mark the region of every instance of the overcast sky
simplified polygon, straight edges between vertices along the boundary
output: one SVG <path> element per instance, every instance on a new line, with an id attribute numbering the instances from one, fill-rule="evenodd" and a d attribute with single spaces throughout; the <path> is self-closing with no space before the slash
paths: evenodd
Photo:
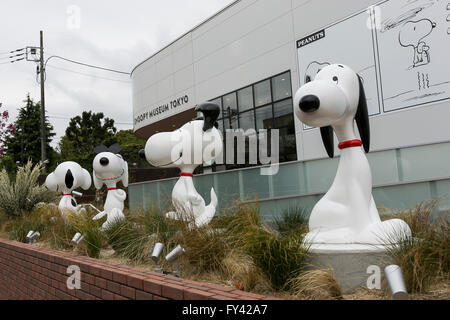
<path id="1" fill-rule="evenodd" d="M 2 63 L 9 61 L 7 52 L 28 46 L 39 46 L 39 31 L 44 30 L 44 42 L 45 56 L 58 55 L 71 59 L 108 68 L 129 72 L 140 62 L 233 1 L 234 0 L 174 0 L 166 1 L 146 0 L 109 1 L 103 0 L 90 1 L 64 0 L 1 0 L 0 5 L 0 101 L 10 113 L 10 122 L 14 121 L 27 93 L 36 101 L 40 101 L 40 88 L 36 80 L 36 63 L 24 61 L 13 63 Z M 57 134 L 52 144 L 54 147 L 64 133 L 70 118 L 84 111 L 103 112 L 106 116 L 114 119 L 119 130 L 132 128 L 132 115 L 131 82 L 129 76 L 88 68 L 53 58 L 47 64 L 46 97 L 46 111 Z"/>

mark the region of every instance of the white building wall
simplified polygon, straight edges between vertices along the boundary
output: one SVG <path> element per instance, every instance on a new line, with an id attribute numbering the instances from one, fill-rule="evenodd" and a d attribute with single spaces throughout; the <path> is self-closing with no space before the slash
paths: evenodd
<path id="1" fill-rule="evenodd" d="M 296 40 L 306 36 L 378 2 L 373 0 L 347 0 L 343 1 L 327 0 L 240 0 L 186 34 L 135 68 L 132 74 L 133 88 L 133 109 L 134 117 L 186 94 L 190 96 L 188 103 L 135 125 L 134 130 L 182 111 L 192 108 L 198 103 L 214 98 L 287 70 L 291 71 L 292 90 L 293 94 L 298 88 L 297 57 Z M 370 117 L 372 137 L 371 147 L 373 151 L 440 142 L 450 140 L 448 121 L 450 117 L 450 100 L 443 102 L 395 111 Z M 326 157 L 318 129 L 304 131 L 296 118 L 297 151 L 299 160 L 308 160 Z M 358 52 L 349 52 L 349 55 L 356 55 Z"/>

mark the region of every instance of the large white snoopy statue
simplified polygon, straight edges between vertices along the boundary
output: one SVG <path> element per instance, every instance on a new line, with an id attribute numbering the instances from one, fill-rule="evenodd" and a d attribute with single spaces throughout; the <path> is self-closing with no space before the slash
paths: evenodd
<path id="1" fill-rule="evenodd" d="M 94 184 L 97 189 L 101 189 L 104 183 L 106 186 L 108 191 L 103 211 L 92 218 L 95 220 L 100 219 L 106 215 L 107 215 L 107 220 L 103 223 L 102 228 L 103 229 L 107 228 L 112 223 L 118 220 L 125 219 L 125 216 L 123 212 L 124 206 L 124 202 L 126 198 L 126 192 L 116 187 L 117 183 L 121 181 L 124 187 L 128 187 L 128 164 L 119 153 L 121 149 L 120 145 L 114 144 L 108 148 L 103 145 L 99 146 L 94 149 L 96 155 L 93 161 L 93 178 Z"/>
<path id="2" fill-rule="evenodd" d="M 140 156 L 144 158 L 152 165 L 156 167 L 167 168 L 180 168 L 181 171 L 179 179 L 175 185 L 172 192 L 172 202 L 177 212 L 170 212 L 166 214 L 167 217 L 176 218 L 182 217 L 188 219 L 187 215 L 193 214 L 195 226 L 200 227 L 206 225 L 211 221 L 215 214 L 218 200 L 213 187 L 210 192 L 211 200 L 210 205 L 205 205 L 205 201 L 195 188 L 193 181 L 193 173 L 196 167 L 203 163 L 213 161 L 219 157 L 222 153 L 223 146 L 221 134 L 217 128 L 217 119 L 220 113 L 220 109 L 218 105 L 211 103 L 204 103 L 197 106 L 196 111 L 203 115 L 196 119 L 185 124 L 180 129 L 170 132 L 158 133 L 150 137 L 146 143 L 145 148 L 139 152 Z"/>
<path id="3" fill-rule="evenodd" d="M 83 211 L 82 205 L 77 205 L 76 199 L 72 196 L 72 192 L 76 189 L 80 187 L 85 190 L 89 189 L 91 185 L 91 177 L 88 171 L 80 166 L 78 163 L 71 161 L 67 161 L 58 165 L 54 171 L 47 176 L 45 183 L 46 187 L 50 190 L 63 193 L 63 195 L 58 206 L 60 212 L 63 217 L 72 212 L 77 214 Z"/>
<path id="4" fill-rule="evenodd" d="M 325 67 L 316 75 L 314 80 L 303 85 L 295 94 L 294 105 L 295 114 L 303 123 L 313 127 L 320 127 L 322 139 L 329 157 L 334 157 L 333 129 L 337 136 L 341 153 L 336 176 L 332 185 L 328 191 L 313 208 L 309 221 L 309 232 L 304 240 L 312 244 L 356 244 L 383 245 L 389 244 L 397 237 L 401 238 L 411 235 L 410 227 L 402 220 L 398 219 L 387 220 L 382 222 L 372 196 L 372 180 L 370 167 L 364 152 L 369 152 L 370 137 L 369 120 L 366 99 L 362 82 L 358 75 L 347 66 L 340 64 L 335 64 Z M 354 128 L 355 119 L 361 139 L 357 139 Z"/>

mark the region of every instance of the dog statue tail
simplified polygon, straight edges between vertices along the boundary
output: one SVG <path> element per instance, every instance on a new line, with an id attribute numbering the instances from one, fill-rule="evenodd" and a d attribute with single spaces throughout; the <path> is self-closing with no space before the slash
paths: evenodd
<path id="1" fill-rule="evenodd" d="M 218 203 L 218 199 L 216 194 L 213 187 L 212 189 L 211 187 L 210 198 L 211 196 L 211 201 L 209 205 L 205 207 L 203 214 L 196 218 L 195 221 L 196 226 L 199 227 L 206 225 L 211 221 L 215 214 L 217 205 Z"/>

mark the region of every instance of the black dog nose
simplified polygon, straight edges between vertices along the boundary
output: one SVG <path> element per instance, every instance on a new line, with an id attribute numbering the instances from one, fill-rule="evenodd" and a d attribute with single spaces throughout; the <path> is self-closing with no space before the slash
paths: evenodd
<path id="1" fill-rule="evenodd" d="M 316 111 L 319 107 L 320 105 L 320 101 L 318 97 L 314 95 L 307 95 L 303 97 L 302 97 L 299 103 L 299 106 L 302 111 L 308 113 Z"/>
<path id="2" fill-rule="evenodd" d="M 109 159 L 105 157 L 102 157 L 100 160 L 100 164 L 104 166 L 108 165 L 109 161 Z"/>
<path id="3" fill-rule="evenodd" d="M 145 160 L 146 158 L 145 154 L 145 150 L 143 149 L 141 149 L 138 154 L 139 154 L 139 156 L 140 158 Z"/>

